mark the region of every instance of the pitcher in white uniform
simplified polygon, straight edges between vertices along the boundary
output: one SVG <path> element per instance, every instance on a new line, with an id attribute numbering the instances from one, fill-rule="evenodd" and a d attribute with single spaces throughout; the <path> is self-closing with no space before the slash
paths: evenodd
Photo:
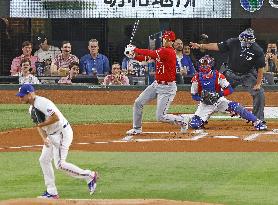
<path id="1" fill-rule="evenodd" d="M 32 107 L 34 107 L 41 111 L 45 116 L 45 120 L 42 122 L 37 124 L 37 129 L 39 133 L 43 140 L 44 144 L 41 155 L 39 159 L 43 174 L 46 187 L 46 191 L 38 198 L 47 198 L 58 199 L 59 197 L 55 182 L 54 170 L 53 169 L 52 162 L 53 158 L 54 160 L 55 167 L 59 170 L 63 171 L 67 174 L 73 177 L 83 179 L 85 180 L 88 186 L 90 194 L 93 194 L 96 188 L 97 172 L 89 170 L 84 170 L 80 168 L 73 164 L 66 162 L 67 155 L 71 144 L 73 139 L 73 131 L 70 125 L 66 119 L 53 102 L 46 98 L 36 95 L 34 88 L 31 84 L 23 84 L 19 89 L 17 96 L 20 97 L 20 102 L 26 104 L 30 104 L 29 113 L 31 114 Z"/>

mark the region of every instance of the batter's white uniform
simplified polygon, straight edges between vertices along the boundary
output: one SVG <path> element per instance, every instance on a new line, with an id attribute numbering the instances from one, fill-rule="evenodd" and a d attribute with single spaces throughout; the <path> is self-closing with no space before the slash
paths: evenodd
<path id="1" fill-rule="evenodd" d="M 84 170 L 70 163 L 66 162 L 68 151 L 73 139 L 73 130 L 68 122 L 53 102 L 46 98 L 40 96 L 36 96 L 34 102 L 34 107 L 38 109 L 45 114 L 46 119 L 50 116 L 55 113 L 58 117 L 59 121 L 53 124 L 45 126 L 41 128 L 46 132 L 47 136 L 51 143 L 48 147 L 44 144 L 39 161 L 43 172 L 46 188 L 47 186 L 47 192 L 53 195 L 58 195 L 57 189 L 55 184 L 55 180 L 54 171 L 52 165 L 52 159 L 54 159 L 54 163 L 56 168 L 65 172 L 69 175 L 76 178 L 80 178 L 86 180 L 87 184 L 92 180 L 92 171 L 88 170 Z M 29 113 L 31 114 L 31 110 L 33 106 L 31 105 L 29 109 Z"/>
<path id="2" fill-rule="evenodd" d="M 218 102 L 213 105 L 208 105 L 202 102 L 200 102 L 197 109 L 195 113 L 195 115 L 199 116 L 204 122 L 208 120 L 213 113 L 218 112 L 224 112 L 228 109 L 228 105 L 230 101 L 223 96 L 218 99 Z M 226 88 L 229 86 L 229 82 L 226 79 L 223 74 L 219 73 L 218 78 L 218 83 L 222 89 Z M 197 93 L 198 93 L 198 89 L 199 83 L 197 78 L 193 78 L 192 81 L 191 90 L 191 94 L 194 95 Z"/>

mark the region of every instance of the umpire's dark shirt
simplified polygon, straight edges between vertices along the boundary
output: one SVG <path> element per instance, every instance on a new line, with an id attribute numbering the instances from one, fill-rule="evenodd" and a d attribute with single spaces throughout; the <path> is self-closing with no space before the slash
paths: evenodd
<path id="1" fill-rule="evenodd" d="M 228 68 L 234 71 L 234 72 L 243 73 L 247 73 L 251 70 L 254 69 L 258 70 L 258 68 L 266 67 L 265 66 L 265 61 L 263 49 L 256 43 L 252 44 L 251 48 L 245 49 L 241 49 L 241 45 L 239 39 L 237 38 L 231 38 L 223 42 L 218 43 L 218 47 L 221 53 L 222 52 L 228 52 Z"/>

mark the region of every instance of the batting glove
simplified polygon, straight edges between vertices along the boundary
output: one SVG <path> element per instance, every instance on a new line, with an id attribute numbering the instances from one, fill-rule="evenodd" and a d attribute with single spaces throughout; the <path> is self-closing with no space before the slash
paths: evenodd
<path id="1" fill-rule="evenodd" d="M 132 60 L 135 56 L 134 49 L 137 48 L 133 45 L 130 44 L 126 46 L 125 49 L 124 53 L 128 58 L 132 58 Z"/>

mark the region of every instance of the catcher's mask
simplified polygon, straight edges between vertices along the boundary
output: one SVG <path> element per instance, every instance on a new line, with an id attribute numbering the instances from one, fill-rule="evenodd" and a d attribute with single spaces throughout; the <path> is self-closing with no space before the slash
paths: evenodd
<path id="1" fill-rule="evenodd" d="M 200 72 L 207 73 L 209 73 L 211 70 L 214 63 L 214 58 L 213 58 L 208 55 L 206 55 L 202 57 L 199 61 L 200 65 L 199 68 Z"/>
<path id="2" fill-rule="evenodd" d="M 250 28 L 249 28 L 245 30 L 238 36 L 240 37 L 238 37 L 241 44 L 242 49 L 243 48 L 247 48 L 251 47 L 252 44 L 255 43 L 256 37 L 255 39 L 254 30 Z"/>
<path id="3" fill-rule="evenodd" d="M 176 37 L 175 33 L 172 31 L 165 31 L 162 36 L 162 38 L 167 40 L 170 41 L 175 41 Z"/>

